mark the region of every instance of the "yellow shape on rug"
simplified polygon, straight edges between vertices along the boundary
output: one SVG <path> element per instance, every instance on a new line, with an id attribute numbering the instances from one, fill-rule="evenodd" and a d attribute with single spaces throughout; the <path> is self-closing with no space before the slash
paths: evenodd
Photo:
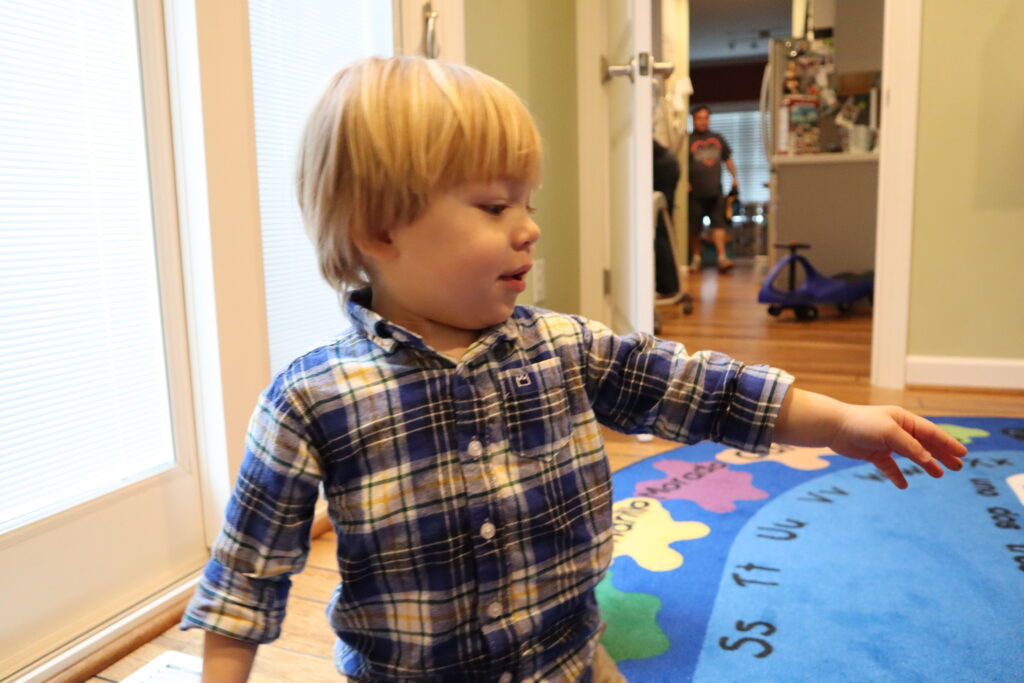
<path id="1" fill-rule="evenodd" d="M 776 462 L 798 470 L 814 470 L 827 468 L 829 464 L 823 456 L 836 454 L 824 447 L 801 447 L 777 444 L 772 444 L 769 453 L 761 454 L 733 449 L 723 450 L 715 455 L 717 460 L 733 465 L 746 465 L 757 462 Z"/>
<path id="2" fill-rule="evenodd" d="M 681 566 L 684 561 L 683 555 L 669 546 L 672 543 L 683 540 L 691 540 L 707 536 L 711 529 L 705 524 L 698 522 L 676 522 L 658 499 L 643 497 L 634 497 L 622 500 L 613 504 L 614 557 L 627 555 L 633 558 L 641 567 L 650 571 L 671 571 Z"/>

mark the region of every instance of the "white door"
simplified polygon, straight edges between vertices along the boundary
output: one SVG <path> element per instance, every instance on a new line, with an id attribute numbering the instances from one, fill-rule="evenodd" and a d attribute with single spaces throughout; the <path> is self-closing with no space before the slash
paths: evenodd
<path id="1" fill-rule="evenodd" d="M 0 679 L 64 646 L 201 568 L 208 551 L 204 542 L 176 221 L 162 21 L 154 3 L 109 1 L 87 16 L 71 8 L 8 7 L 0 11 L 0 79 L 6 99 L 0 110 L 0 174 L 6 178 L 0 202 L 0 489 Z M 72 34 L 82 63 L 68 66 L 64 50 Z"/>
<path id="2" fill-rule="evenodd" d="M 582 0 L 577 3 L 577 27 L 580 104 L 581 255 L 583 284 L 581 307 L 584 314 L 610 324 L 618 332 L 653 331 L 654 283 L 652 188 L 652 75 L 642 64 L 651 52 L 651 0 Z M 602 56 L 618 75 L 606 79 Z"/>

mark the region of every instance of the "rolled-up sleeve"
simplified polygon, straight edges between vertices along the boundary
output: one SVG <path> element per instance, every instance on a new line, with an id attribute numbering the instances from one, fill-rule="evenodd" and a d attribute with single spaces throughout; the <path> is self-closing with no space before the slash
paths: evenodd
<path id="1" fill-rule="evenodd" d="M 706 350 L 689 355 L 683 345 L 641 333 L 619 336 L 599 323 L 585 320 L 583 337 L 586 359 L 587 391 L 598 420 L 607 426 L 626 433 L 651 433 L 666 439 L 686 443 L 710 440 L 743 450 L 763 453 L 769 449 L 779 408 L 794 378 L 784 371 L 767 365 L 748 365 L 721 353 Z"/>
<path id="2" fill-rule="evenodd" d="M 309 550 L 310 536 L 321 473 L 315 449 L 310 443 L 298 412 L 288 399 L 279 382 L 268 388 L 261 397 L 248 428 L 245 457 L 227 509 L 225 523 L 212 549 L 211 556 L 181 623 L 181 629 L 200 628 L 247 641 L 261 643 L 270 642 L 279 636 L 290 585 L 290 575 L 303 569 Z"/>

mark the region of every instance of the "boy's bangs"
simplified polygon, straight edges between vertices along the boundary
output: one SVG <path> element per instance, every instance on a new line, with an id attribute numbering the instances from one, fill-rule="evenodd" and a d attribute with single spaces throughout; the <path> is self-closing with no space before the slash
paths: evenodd
<path id="1" fill-rule="evenodd" d="M 482 181 L 507 180 L 533 185 L 539 184 L 541 176 L 542 152 L 541 140 L 530 114 L 516 96 L 504 86 L 498 83 L 476 82 L 473 89 L 453 113 L 459 124 L 449 129 L 450 139 L 434 141 L 444 150 L 445 159 L 441 167 L 445 170 L 438 179 L 439 188 L 449 187 L 469 181 Z"/>
<path id="2" fill-rule="evenodd" d="M 523 121 L 516 117 L 501 117 L 495 122 L 481 127 L 481 130 L 469 133 L 468 139 L 480 141 L 475 145 L 467 140 L 464 144 L 469 153 L 455 156 L 453 174 L 461 182 L 478 180 L 486 182 L 497 180 L 507 180 L 534 185 L 540 182 L 541 151 L 540 140 L 530 120 Z"/>

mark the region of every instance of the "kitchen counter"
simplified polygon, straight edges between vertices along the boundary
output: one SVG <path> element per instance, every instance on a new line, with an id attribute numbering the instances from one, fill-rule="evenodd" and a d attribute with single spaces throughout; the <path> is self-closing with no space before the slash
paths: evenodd
<path id="1" fill-rule="evenodd" d="M 820 164 L 871 162 L 877 162 L 879 157 L 878 151 L 870 152 L 825 153 L 803 154 L 795 154 L 775 155 L 772 159 L 772 165 Z"/>
<path id="2" fill-rule="evenodd" d="M 874 269 L 877 209 L 878 155 L 870 153 L 835 153 L 830 154 L 780 155 L 774 158 L 769 225 L 770 244 L 796 242 L 808 243 L 812 248 L 805 254 L 818 270 L 827 276 L 842 272 L 864 272 Z M 774 262 L 782 253 L 774 249 L 769 261 Z"/>

